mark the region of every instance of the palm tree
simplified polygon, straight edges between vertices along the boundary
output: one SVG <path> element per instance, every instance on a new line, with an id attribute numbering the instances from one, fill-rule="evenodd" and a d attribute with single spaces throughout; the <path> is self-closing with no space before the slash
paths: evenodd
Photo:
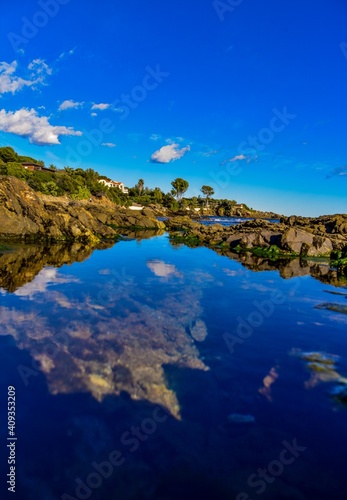
<path id="1" fill-rule="evenodd" d="M 141 196 L 144 186 L 144 181 L 143 179 L 139 179 L 138 184 L 137 182 L 137 186 L 139 193 L 140 197 Z"/>

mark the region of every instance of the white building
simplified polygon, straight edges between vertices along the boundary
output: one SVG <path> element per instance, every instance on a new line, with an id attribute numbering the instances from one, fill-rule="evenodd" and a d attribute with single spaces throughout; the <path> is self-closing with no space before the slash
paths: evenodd
<path id="1" fill-rule="evenodd" d="M 126 188 L 125 187 L 123 182 L 119 182 L 111 180 L 100 179 L 99 182 L 100 183 L 111 188 L 116 188 L 121 189 L 121 190 L 124 194 L 128 194 L 128 189 Z"/>

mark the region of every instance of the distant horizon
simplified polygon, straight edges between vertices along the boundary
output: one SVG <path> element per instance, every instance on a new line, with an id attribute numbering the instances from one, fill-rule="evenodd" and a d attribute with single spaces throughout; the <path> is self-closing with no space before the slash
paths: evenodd
<path id="1" fill-rule="evenodd" d="M 347 79 L 347 36 L 345 25 L 347 6 L 340 2 L 306 5 L 296 0 L 287 5 L 280 5 L 274 0 L 268 0 L 266 8 L 254 0 L 243 0 L 233 8 L 226 2 L 157 2 L 150 7 L 137 0 L 130 4 L 87 5 L 81 0 L 39 0 L 18 0 L 15 9 L 5 9 L 2 15 L 0 70 L 0 146 L 10 145 L 20 154 L 42 159 L 46 165 L 91 168 L 130 187 L 142 177 L 147 185 L 169 192 L 172 179 L 179 177 L 187 179 L 190 185 L 187 196 L 197 196 L 203 184 L 213 186 L 217 198 L 234 199 L 255 209 L 288 215 L 319 216 L 346 212 L 347 163 L 344 132 L 347 127 L 347 103 L 344 98 Z"/>

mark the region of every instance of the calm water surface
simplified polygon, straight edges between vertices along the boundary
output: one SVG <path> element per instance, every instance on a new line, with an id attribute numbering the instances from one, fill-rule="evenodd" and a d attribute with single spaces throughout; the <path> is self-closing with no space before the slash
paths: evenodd
<path id="1" fill-rule="evenodd" d="M 280 272 L 270 263 L 254 261 L 243 264 L 205 248 L 172 247 L 166 234 L 146 239 L 125 241 L 93 252 L 76 244 L 72 247 L 54 246 L 47 248 L 28 246 L 0 255 L 1 381 L 1 458 L 6 472 L 6 386 L 17 387 L 17 499 L 181 499 L 185 498 L 222 499 L 344 499 L 347 437 L 346 408 L 332 393 L 343 389 L 347 381 L 346 283 L 330 273 L 327 263 L 282 263 Z"/>

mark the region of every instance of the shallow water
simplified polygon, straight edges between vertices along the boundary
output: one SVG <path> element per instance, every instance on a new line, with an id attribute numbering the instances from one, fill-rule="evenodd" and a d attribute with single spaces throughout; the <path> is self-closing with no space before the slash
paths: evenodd
<path id="1" fill-rule="evenodd" d="M 347 442 L 346 407 L 330 393 L 345 386 L 347 374 L 346 301 L 346 282 L 331 271 L 326 262 L 303 263 L 292 261 L 276 264 L 249 256 L 243 263 L 205 248 L 172 247 L 166 234 L 142 240 L 133 235 L 111 247 L 107 245 L 95 251 L 81 246 L 25 247 L 0 255 L 1 319 L 0 353 L 2 442 L 5 443 L 5 400 L 8 385 L 17 387 L 17 496 L 24 499 L 146 499 L 218 498 L 244 500 L 248 498 L 345 499 L 344 480 Z M 7 451 L 2 446 L 1 458 L 5 460 Z"/>

